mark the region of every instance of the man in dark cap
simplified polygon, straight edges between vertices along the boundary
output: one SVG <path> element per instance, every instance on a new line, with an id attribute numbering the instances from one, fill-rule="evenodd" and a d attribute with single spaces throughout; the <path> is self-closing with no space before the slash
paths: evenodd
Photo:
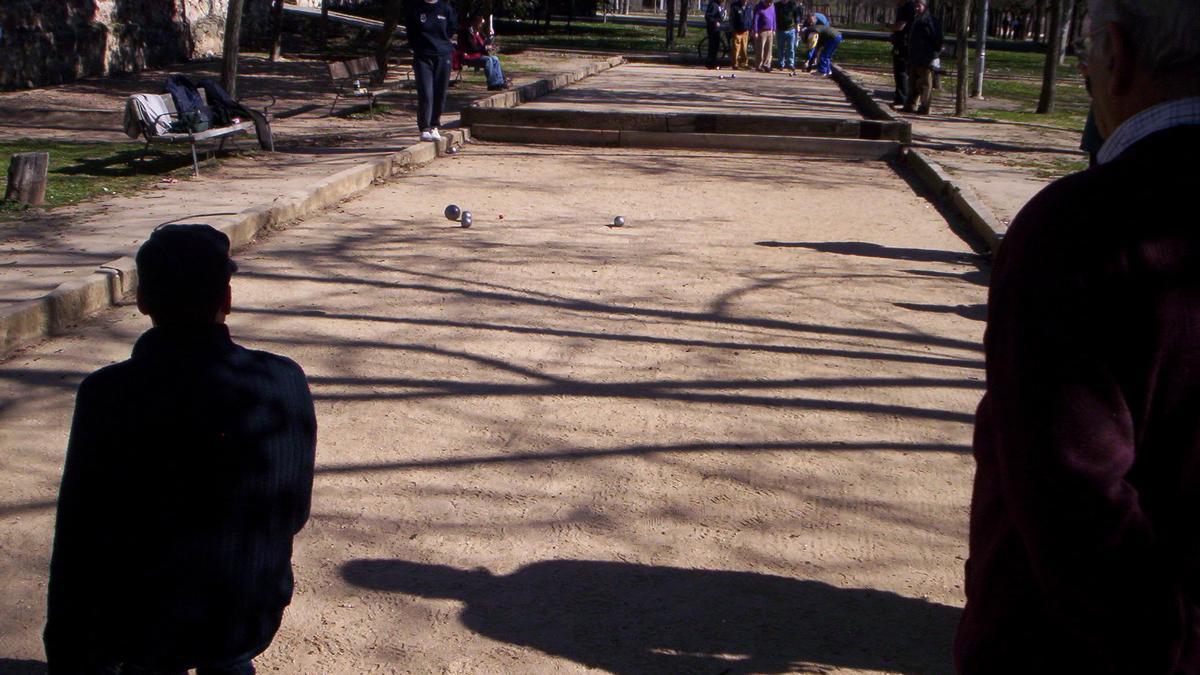
<path id="1" fill-rule="evenodd" d="M 49 583 L 48 616 L 44 637 L 50 673 L 181 673 L 195 667 L 199 675 L 253 674 L 252 659 L 269 646 L 292 596 L 291 543 L 308 518 L 314 467 L 316 424 L 311 396 L 301 367 L 285 358 L 236 346 L 224 322 L 231 309 L 230 278 L 235 269 L 227 236 L 206 225 L 167 225 L 156 230 L 137 253 L 139 311 L 149 315 L 155 325 L 138 339 L 130 359 L 95 372 L 80 384 L 60 492 Z"/>

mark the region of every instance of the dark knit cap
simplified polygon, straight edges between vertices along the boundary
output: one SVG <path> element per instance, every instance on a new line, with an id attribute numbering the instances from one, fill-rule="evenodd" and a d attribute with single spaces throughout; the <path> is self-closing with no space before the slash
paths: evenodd
<path id="1" fill-rule="evenodd" d="M 148 240 L 140 247 L 136 259 L 141 297 L 152 315 L 175 316 L 212 316 L 221 303 L 232 274 L 238 269 L 230 256 L 230 241 L 225 234 L 206 224 L 167 224 L 155 229 Z"/>

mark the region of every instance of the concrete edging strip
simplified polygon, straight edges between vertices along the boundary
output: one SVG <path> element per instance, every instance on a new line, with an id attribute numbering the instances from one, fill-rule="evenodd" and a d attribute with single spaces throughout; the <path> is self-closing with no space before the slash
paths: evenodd
<path id="1" fill-rule="evenodd" d="M 393 175 L 405 167 L 428 162 L 443 154 L 452 143 L 464 143 L 470 140 L 470 130 L 464 129 L 448 130 L 449 138 L 438 143 L 417 143 L 390 155 L 371 159 L 322 179 L 305 189 L 293 192 L 276 202 L 248 207 L 233 217 L 210 221 L 211 225 L 227 234 L 235 250 L 252 241 L 262 229 L 306 216 L 369 188 L 376 179 Z M 123 257 L 100 266 L 94 273 L 64 283 L 45 295 L 0 309 L 0 356 L 6 356 L 15 349 L 57 333 L 102 310 L 117 304 L 137 287 L 136 267 L 131 257 Z M 624 57 L 615 56 L 570 73 L 563 73 L 485 98 L 471 105 L 487 103 L 485 107 L 512 107 L 532 100 L 592 75 L 625 63 Z"/>
<path id="2" fill-rule="evenodd" d="M 1002 239 L 1002 229 L 998 220 L 987 206 L 983 204 L 969 187 L 952 179 L 942 167 L 918 150 L 909 148 L 902 155 L 902 161 L 914 174 L 927 191 L 936 199 L 942 202 L 970 225 L 975 232 L 982 238 L 994 254 Z"/>

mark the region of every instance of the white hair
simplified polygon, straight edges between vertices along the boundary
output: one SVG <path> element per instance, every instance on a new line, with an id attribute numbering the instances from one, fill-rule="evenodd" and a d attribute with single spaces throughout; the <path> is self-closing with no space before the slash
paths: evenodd
<path id="1" fill-rule="evenodd" d="M 1195 77 L 1200 71 L 1200 0 L 1089 0 L 1089 10 L 1093 30 L 1098 30 L 1108 23 L 1116 23 L 1128 38 L 1140 65 L 1153 75 L 1190 74 Z"/>

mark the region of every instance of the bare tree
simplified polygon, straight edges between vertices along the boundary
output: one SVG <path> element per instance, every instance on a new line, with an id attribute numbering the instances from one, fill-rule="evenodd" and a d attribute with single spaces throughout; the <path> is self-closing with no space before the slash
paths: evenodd
<path id="1" fill-rule="evenodd" d="M 1067 0 L 1050 0 L 1050 25 L 1049 30 L 1050 44 L 1046 54 L 1042 87 L 1036 112 L 1040 114 L 1046 114 L 1054 112 L 1055 104 L 1055 87 L 1059 62 L 1059 55 L 1062 45 L 1064 34 L 1062 27 Z"/>
<path id="2" fill-rule="evenodd" d="M 319 35 L 321 44 L 324 46 L 328 31 L 328 15 L 329 13 L 328 0 L 321 0 L 321 19 L 319 25 Z"/>
<path id="3" fill-rule="evenodd" d="M 680 0 L 680 12 L 678 26 L 677 36 L 682 38 L 687 37 L 689 4 L 691 0 Z"/>
<path id="4" fill-rule="evenodd" d="M 376 53 L 376 59 L 380 72 L 380 79 L 386 78 L 388 67 L 388 56 L 395 32 L 403 13 L 403 0 L 388 0 L 385 10 L 383 31 L 380 38 Z"/>
<path id="5" fill-rule="evenodd" d="M 244 0 L 230 0 L 225 26 L 223 49 L 222 85 L 232 98 L 237 98 L 236 84 L 240 43 L 240 33 Z"/>
<path id="6" fill-rule="evenodd" d="M 970 6 L 971 0 L 960 0 L 956 13 L 957 24 L 956 47 L 956 93 L 955 116 L 963 116 L 967 111 L 968 50 L 967 34 L 969 30 L 970 16 Z"/>
<path id="7" fill-rule="evenodd" d="M 675 0 L 666 0 L 666 46 L 669 51 L 674 46 L 674 34 L 675 28 L 674 24 L 675 14 Z"/>
<path id="8" fill-rule="evenodd" d="M 984 83 L 986 72 L 986 44 L 988 35 L 989 13 L 989 0 L 980 0 L 978 4 L 979 8 L 976 21 L 976 66 L 973 96 L 982 99 Z"/>
<path id="9" fill-rule="evenodd" d="M 282 32 L 283 10 L 283 0 L 274 0 L 271 4 L 271 41 L 270 60 L 273 62 L 280 60 L 282 53 Z"/>

